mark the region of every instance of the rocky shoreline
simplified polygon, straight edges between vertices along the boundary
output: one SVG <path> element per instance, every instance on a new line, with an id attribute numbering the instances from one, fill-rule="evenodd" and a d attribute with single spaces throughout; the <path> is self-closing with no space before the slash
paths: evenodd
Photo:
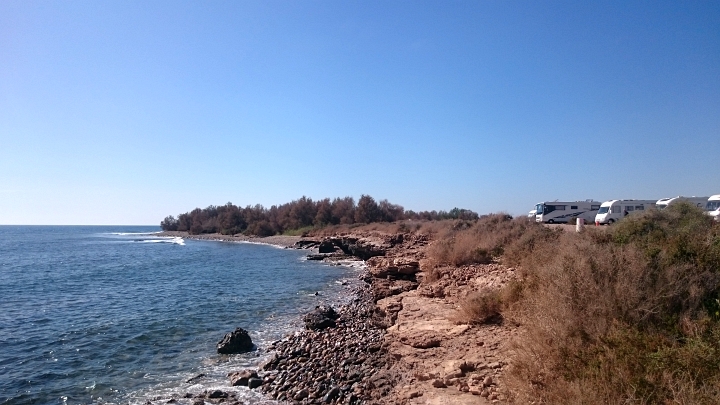
<path id="1" fill-rule="evenodd" d="M 373 302 L 369 284 L 357 288 L 353 293 L 355 297 L 350 303 L 339 309 L 333 326 L 316 328 L 308 324 L 308 328 L 290 335 L 262 350 L 273 356 L 257 368 L 242 370 L 227 375 L 232 386 L 242 386 L 261 391 L 268 399 L 278 403 L 327 404 L 382 404 L 381 397 L 389 393 L 394 382 L 389 369 L 387 349 L 383 344 L 386 325 Z M 244 403 L 233 391 L 211 390 L 199 394 L 186 396 L 195 405 L 209 403 L 216 404 L 239 405 Z"/>
<path id="2" fill-rule="evenodd" d="M 230 384 L 262 392 L 270 403 L 318 404 L 486 404 L 502 402 L 506 399 L 501 382 L 505 367 L 508 343 L 517 330 L 516 326 L 499 322 L 488 325 L 467 325 L 452 319 L 462 298 L 477 289 L 498 288 L 514 277 L 514 270 L 496 264 L 446 268 L 432 279 L 424 280 L 420 265 L 429 241 L 425 235 L 364 233 L 312 239 L 295 237 L 293 244 L 284 246 L 310 250 L 308 258 L 334 263 L 352 258 L 365 260 L 368 267 L 360 277 L 364 282 L 354 290 L 351 302 L 334 311 L 318 307 L 315 316 L 306 317 L 306 329 L 288 336 L 264 349 L 272 358 L 255 369 L 239 370 L 229 375 Z M 243 404 L 235 393 L 216 390 L 185 397 L 195 404 Z M 216 235 L 203 235 L 197 239 L 218 240 Z M 252 238 L 259 243 L 268 243 L 267 238 Z M 220 240 L 236 241 L 235 236 Z M 165 233 L 169 236 L 188 236 Z"/>
<path id="3" fill-rule="evenodd" d="M 352 303 L 340 309 L 339 316 L 334 327 L 304 330 L 277 342 L 268 349 L 275 351 L 275 356 L 261 367 L 265 374 L 261 390 L 271 398 L 281 401 L 291 400 L 309 404 L 331 403 L 346 404 L 376 403 L 391 390 L 393 380 L 389 372 L 387 349 L 383 345 L 386 326 L 372 301 L 369 286 L 362 286 L 356 292 L 356 297 Z"/>

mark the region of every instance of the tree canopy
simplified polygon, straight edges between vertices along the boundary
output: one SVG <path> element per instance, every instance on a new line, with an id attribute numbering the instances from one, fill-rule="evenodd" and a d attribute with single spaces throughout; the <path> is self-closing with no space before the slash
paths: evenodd
<path id="1" fill-rule="evenodd" d="M 229 202 L 221 206 L 210 206 L 204 209 L 196 208 L 192 211 L 174 216 L 167 216 L 160 224 L 164 231 L 186 231 L 192 234 L 212 233 L 233 234 L 242 234 L 261 236 L 269 236 L 283 233 L 287 231 L 311 227 L 322 227 L 330 225 L 381 222 L 392 222 L 405 219 L 426 220 L 458 219 L 473 220 L 478 218 L 478 214 L 470 210 L 455 208 L 449 211 L 405 211 L 403 207 L 384 200 L 378 202 L 370 195 L 362 195 L 356 204 L 352 197 L 336 198 L 332 200 L 328 198 L 316 201 L 304 196 L 289 203 L 266 208 L 261 205 L 239 207 Z"/>

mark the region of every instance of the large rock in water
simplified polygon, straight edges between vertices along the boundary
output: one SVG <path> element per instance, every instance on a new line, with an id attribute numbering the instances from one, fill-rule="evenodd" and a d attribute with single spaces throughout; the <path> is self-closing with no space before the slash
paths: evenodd
<path id="1" fill-rule="evenodd" d="M 316 330 L 324 329 L 330 327 L 335 327 L 336 325 L 335 321 L 339 316 L 333 308 L 328 306 L 318 306 L 315 310 L 305 316 L 304 319 L 305 325 L 307 329 Z"/>
<path id="2" fill-rule="evenodd" d="M 223 354 L 232 354 L 245 352 L 253 350 L 254 345 L 247 331 L 241 328 L 238 328 L 234 331 L 226 334 L 222 340 L 218 343 L 217 348 L 218 353 Z"/>

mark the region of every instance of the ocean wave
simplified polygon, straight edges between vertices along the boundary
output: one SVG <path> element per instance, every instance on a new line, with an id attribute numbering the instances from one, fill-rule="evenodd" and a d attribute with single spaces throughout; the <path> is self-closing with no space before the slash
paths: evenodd
<path id="1" fill-rule="evenodd" d="M 183 238 L 179 237 L 171 237 L 173 238 L 161 239 L 138 239 L 134 240 L 134 242 L 143 243 L 170 243 L 185 246 L 185 242 Z"/>
<path id="2" fill-rule="evenodd" d="M 161 233 L 163 231 L 156 231 L 152 232 L 110 232 L 105 234 L 112 235 L 122 236 L 143 235 L 152 235 Z"/>

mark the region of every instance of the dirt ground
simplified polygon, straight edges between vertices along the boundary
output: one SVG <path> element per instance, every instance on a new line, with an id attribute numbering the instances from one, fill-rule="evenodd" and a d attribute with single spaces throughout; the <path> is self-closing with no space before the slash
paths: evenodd
<path id="1" fill-rule="evenodd" d="M 480 325 L 465 324 L 458 320 L 458 309 L 460 301 L 471 292 L 489 288 L 499 288 L 514 277 L 514 270 L 496 264 L 446 268 L 443 277 L 432 283 L 422 283 L 418 289 L 380 300 L 377 305 L 382 309 L 394 306 L 401 306 L 394 324 L 387 329 L 386 341 L 389 346 L 389 353 L 396 361 L 392 369 L 401 377 L 388 402 L 400 404 L 483 404 L 503 402 L 505 397 L 502 391 L 502 377 L 508 363 L 509 343 L 519 331 L 518 327 L 502 320 L 490 324 Z"/>

